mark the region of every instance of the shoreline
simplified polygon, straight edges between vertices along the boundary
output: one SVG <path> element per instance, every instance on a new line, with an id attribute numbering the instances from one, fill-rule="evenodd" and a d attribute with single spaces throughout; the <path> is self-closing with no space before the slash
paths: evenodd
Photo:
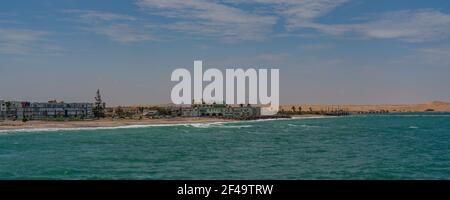
<path id="1" fill-rule="evenodd" d="M 25 122 L 19 121 L 13 121 L 9 120 L 5 121 L 0 121 L 0 131 L 13 131 L 22 130 L 45 129 L 78 129 L 101 128 L 113 128 L 138 126 L 165 125 L 189 124 L 204 123 L 231 122 L 238 121 L 240 120 L 235 120 L 215 118 L 186 118 L 176 117 L 178 118 L 156 119 L 144 119 L 140 120 L 134 119 L 104 119 L 96 120 L 74 121 L 51 121 L 33 120 Z"/>
<path id="2" fill-rule="evenodd" d="M 50 130 L 73 129 L 103 129 L 124 128 L 141 127 L 154 126 L 177 125 L 181 125 L 203 123 L 211 123 L 234 122 L 257 121 L 259 120 L 249 120 L 227 119 L 218 118 L 198 117 L 174 117 L 176 118 L 153 119 L 144 119 L 140 120 L 134 119 L 104 119 L 96 120 L 74 121 L 54 121 L 32 120 L 27 122 L 6 120 L 7 121 L 0 121 L 0 132 L 17 131 L 42 130 Z M 321 117 L 325 115 L 304 114 L 306 115 L 292 115 L 293 118 L 278 118 L 281 119 L 306 118 Z M 260 119 L 264 121 L 269 119 Z"/>
<path id="3" fill-rule="evenodd" d="M 86 129 L 104 129 L 127 128 L 137 128 L 155 126 L 185 125 L 205 123 L 241 122 L 250 121 L 285 119 L 314 118 L 319 117 L 340 117 L 338 116 L 332 116 L 316 114 L 302 114 L 300 115 L 294 114 L 289 116 L 292 118 L 283 118 L 261 119 L 251 120 L 229 119 L 205 117 L 180 117 L 156 119 L 113 119 L 109 118 L 96 120 L 96 119 L 77 121 L 57 121 L 35 120 L 31 120 L 26 122 L 18 121 L 20 120 L 14 121 L 10 120 L 0 121 L 0 132 L 10 132 L 37 130 L 55 130 Z M 406 112 L 397 112 L 401 114 Z M 407 112 L 411 114 L 416 112 Z"/>

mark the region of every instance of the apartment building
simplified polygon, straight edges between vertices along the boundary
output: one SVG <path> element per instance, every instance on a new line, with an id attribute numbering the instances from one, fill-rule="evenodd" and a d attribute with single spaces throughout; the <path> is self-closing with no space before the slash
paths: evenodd
<path id="1" fill-rule="evenodd" d="M 13 119 L 39 119 L 62 118 L 72 118 L 76 117 L 83 118 L 90 118 L 94 116 L 92 111 L 93 107 L 93 103 L 67 103 L 54 101 L 50 101 L 46 103 L 35 102 L 17 101 L 0 101 L 0 117 L 4 118 Z"/>

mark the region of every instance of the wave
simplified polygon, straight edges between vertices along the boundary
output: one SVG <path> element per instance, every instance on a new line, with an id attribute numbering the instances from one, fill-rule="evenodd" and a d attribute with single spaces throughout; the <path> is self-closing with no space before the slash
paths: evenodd
<path id="1" fill-rule="evenodd" d="M 286 121 L 290 120 L 307 119 L 316 119 L 333 118 L 337 116 L 296 116 L 298 117 L 284 118 L 278 118 L 264 119 L 260 119 L 244 121 L 237 121 L 240 122 L 257 122 L 274 121 Z M 232 123 L 238 123 L 236 122 L 229 122 Z"/>
<path id="2" fill-rule="evenodd" d="M 189 124 L 185 126 L 189 126 L 197 128 L 247 128 L 254 127 L 251 125 L 226 125 L 224 124 L 236 123 L 234 122 L 216 122 L 212 123 L 199 123 Z"/>
<path id="3" fill-rule="evenodd" d="M 251 125 L 242 125 L 238 126 L 223 126 L 220 128 L 249 128 L 254 126 Z"/>
<path id="4" fill-rule="evenodd" d="M 301 125 L 301 127 L 306 128 L 321 128 L 321 126 L 307 125 Z"/>
<path id="5" fill-rule="evenodd" d="M 212 125 L 220 125 L 224 123 L 225 122 L 210 122 L 208 123 L 196 123 L 184 124 L 184 126 L 188 127 L 203 128 L 208 128 Z"/>
<path id="6" fill-rule="evenodd" d="M 297 117 L 293 117 L 290 119 L 319 119 L 330 118 L 334 118 L 338 116 L 299 116 Z"/>
<path id="7" fill-rule="evenodd" d="M 81 127 L 61 128 L 32 128 L 18 129 L 4 130 L 0 130 L 0 133 L 7 133 L 26 132 L 47 132 L 68 131 L 89 130 L 104 130 L 125 129 L 142 128 L 155 127 L 159 127 L 180 126 L 185 126 L 189 124 L 150 124 L 148 125 L 129 125 L 113 127 Z"/>
<path id="8" fill-rule="evenodd" d="M 59 128 L 26 128 L 20 129 L 0 130 L 0 133 L 13 133 L 44 132 L 70 131 L 96 130 L 104 130 L 127 129 L 145 128 L 154 127 L 167 127 L 180 126 L 200 128 L 208 128 L 212 127 L 217 128 L 247 128 L 254 127 L 251 125 L 223 125 L 226 124 L 249 123 L 256 122 L 274 121 L 287 120 L 310 119 L 331 118 L 335 116 L 305 116 L 303 117 L 281 118 L 265 119 L 261 119 L 245 121 L 240 121 L 218 122 L 193 123 L 168 124 L 159 124 L 137 125 L 128 125 L 112 127 L 81 127 Z"/>
<path id="9" fill-rule="evenodd" d="M 298 127 L 299 126 L 303 128 L 322 128 L 322 126 L 309 125 L 303 124 L 299 125 L 295 124 L 288 124 L 288 126 L 294 127 Z"/>
<path id="10" fill-rule="evenodd" d="M 252 127 L 251 125 L 223 126 L 226 123 L 237 123 L 235 122 L 207 122 L 203 123 L 191 123 L 169 124 L 159 124 L 137 125 L 130 125 L 111 127 L 81 127 L 59 128 L 30 128 L 16 129 L 4 130 L 0 130 L 0 133 L 17 133 L 40 132 L 49 132 L 68 131 L 101 130 L 105 130 L 128 129 L 146 128 L 155 127 L 167 127 L 182 126 L 186 127 L 205 128 L 213 127 L 224 128 L 245 128 Z"/>

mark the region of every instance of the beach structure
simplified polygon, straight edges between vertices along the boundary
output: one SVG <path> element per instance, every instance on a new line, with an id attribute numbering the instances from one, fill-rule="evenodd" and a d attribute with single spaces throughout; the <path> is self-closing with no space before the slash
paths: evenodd
<path id="1" fill-rule="evenodd" d="M 144 109 L 142 113 L 143 116 L 148 117 L 153 117 L 158 115 L 159 114 L 158 110 L 150 109 Z"/>
<path id="2" fill-rule="evenodd" d="M 58 102 L 53 100 L 46 103 L 37 102 L 15 101 L 0 101 L 0 108 L 1 112 L 0 117 L 11 119 L 33 119 L 37 120 L 41 119 L 62 118 L 89 118 L 93 117 L 93 111 L 92 113 L 93 103 L 70 103 Z"/>
<path id="3" fill-rule="evenodd" d="M 192 117 L 212 117 L 235 118 L 246 118 L 257 117 L 261 115 L 261 108 L 249 105 L 243 106 L 245 105 L 233 106 L 225 104 L 215 104 L 217 103 L 209 104 L 203 103 L 201 104 L 193 104 L 190 106 L 168 107 L 171 112 L 173 116 Z"/>
<path id="4" fill-rule="evenodd" d="M 29 116 L 30 114 L 29 106 L 30 104 L 29 102 L 11 101 L 3 101 L 3 105 L 2 107 L 4 111 L 4 118 L 9 119 L 25 118 L 23 117 L 25 116 Z"/>

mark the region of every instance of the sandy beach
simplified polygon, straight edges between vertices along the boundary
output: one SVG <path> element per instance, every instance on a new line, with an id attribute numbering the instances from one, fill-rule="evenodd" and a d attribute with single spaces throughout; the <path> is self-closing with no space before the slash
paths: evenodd
<path id="1" fill-rule="evenodd" d="M 103 119 L 97 120 L 75 121 L 42 121 L 36 120 L 24 122 L 18 120 L 14 121 L 6 120 L 8 121 L 0 121 L 0 130 L 6 130 L 29 129 L 37 129 L 60 128 L 86 128 L 109 127 L 116 127 L 136 125 L 145 125 L 168 124 L 185 124 L 204 123 L 223 122 L 227 122 L 234 121 L 229 119 L 209 118 L 184 118 L 178 117 L 180 118 L 154 119 L 144 119 L 140 120 L 128 119 Z"/>
<path id="2" fill-rule="evenodd" d="M 74 121 L 31 121 L 23 122 L 19 120 L 15 121 L 8 120 L 6 121 L 0 121 L 0 130 L 38 129 L 67 128 L 87 128 L 110 127 L 117 127 L 137 125 L 177 124 L 207 123 L 220 122 L 226 122 L 235 121 L 235 120 L 215 118 L 195 117 L 178 117 L 176 118 L 152 119 L 144 119 L 140 120 L 136 119 L 111 119 L 111 118 L 96 120 Z M 391 112 L 422 112 L 431 110 L 435 112 L 450 112 L 450 103 L 434 101 L 436 102 L 420 104 L 401 104 L 357 105 L 322 105 L 300 104 L 284 105 L 280 107 L 285 110 L 290 111 L 293 105 L 297 108 L 301 106 L 305 112 L 311 107 L 313 111 L 327 110 L 329 108 L 338 108 L 345 109 L 350 112 L 366 112 L 384 110 Z M 318 115 L 298 115 L 301 117 L 313 117 Z"/>

